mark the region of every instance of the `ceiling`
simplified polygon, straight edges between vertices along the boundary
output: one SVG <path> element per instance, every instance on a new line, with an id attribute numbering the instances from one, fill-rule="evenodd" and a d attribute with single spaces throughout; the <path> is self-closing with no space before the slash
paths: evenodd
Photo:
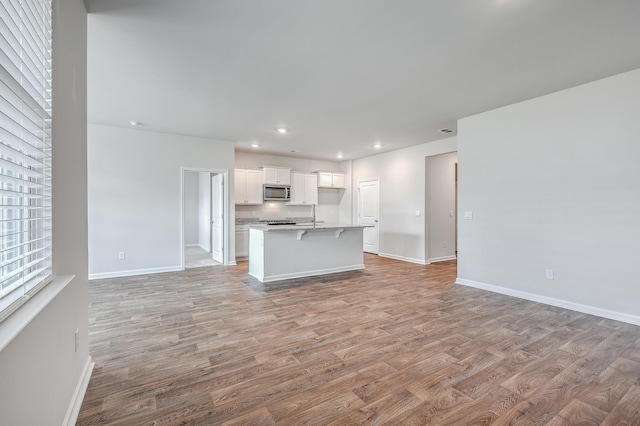
<path id="1" fill-rule="evenodd" d="M 640 0 L 148 0 L 85 0 L 89 11 L 88 71 L 89 123 L 126 127 L 136 120 L 140 129 L 233 141 L 237 150 L 337 161 L 338 154 L 349 160 L 455 135 L 457 119 L 640 67 Z M 283 125 L 291 131 L 285 135 L 276 134 L 275 128 Z M 445 127 L 455 131 L 449 135 L 439 131 Z M 377 150 L 372 146 L 378 141 L 383 146 Z"/>

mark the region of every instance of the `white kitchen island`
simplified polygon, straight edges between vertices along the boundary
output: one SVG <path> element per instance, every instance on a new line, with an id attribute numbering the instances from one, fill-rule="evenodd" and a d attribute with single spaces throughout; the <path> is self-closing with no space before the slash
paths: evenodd
<path id="1" fill-rule="evenodd" d="M 260 225 L 250 226 L 249 237 L 249 274 L 262 282 L 267 282 L 347 271 L 364 269 L 363 240 L 363 230 L 365 226 L 359 225 L 319 225 Z"/>

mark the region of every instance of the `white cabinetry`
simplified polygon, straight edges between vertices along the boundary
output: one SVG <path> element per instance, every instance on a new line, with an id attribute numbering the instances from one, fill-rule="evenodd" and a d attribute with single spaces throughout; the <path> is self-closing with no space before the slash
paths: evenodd
<path id="1" fill-rule="evenodd" d="M 291 183 L 291 176 L 290 178 L 291 169 L 287 168 L 275 167 L 263 167 L 263 179 L 265 184 L 269 184 L 290 185 Z"/>
<path id="2" fill-rule="evenodd" d="M 291 172 L 291 200 L 289 204 L 296 205 L 310 205 L 318 203 L 318 192 L 317 175 L 309 173 Z"/>
<path id="3" fill-rule="evenodd" d="M 236 259 L 244 259 L 248 258 L 249 248 L 249 225 L 236 225 L 235 234 L 235 248 L 236 246 L 235 255 Z"/>
<path id="4" fill-rule="evenodd" d="M 262 181 L 262 173 L 260 170 L 248 169 L 235 169 L 235 204 L 246 205 L 250 205 L 263 204 Z"/>
<path id="5" fill-rule="evenodd" d="M 318 178 L 318 187 L 325 188 L 345 188 L 345 173 L 327 172 L 317 172 Z"/>

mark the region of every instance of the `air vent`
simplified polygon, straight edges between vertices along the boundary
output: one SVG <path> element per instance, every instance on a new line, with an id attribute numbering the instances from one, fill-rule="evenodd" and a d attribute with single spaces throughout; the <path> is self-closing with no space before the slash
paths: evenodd
<path id="1" fill-rule="evenodd" d="M 440 132 L 447 133 L 453 133 L 454 131 L 454 130 L 447 128 L 443 128 L 445 129 L 440 129 Z"/>

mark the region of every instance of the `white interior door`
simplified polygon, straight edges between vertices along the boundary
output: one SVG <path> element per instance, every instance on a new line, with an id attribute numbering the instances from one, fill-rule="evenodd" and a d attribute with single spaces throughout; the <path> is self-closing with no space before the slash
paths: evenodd
<path id="1" fill-rule="evenodd" d="M 220 173 L 212 175 L 211 180 L 211 235 L 212 259 L 223 264 L 224 215 L 224 175 Z"/>
<path id="2" fill-rule="evenodd" d="M 363 180 L 358 181 L 358 224 L 367 225 L 373 225 L 364 229 L 363 236 L 363 251 L 371 253 L 378 254 L 379 250 L 379 207 L 380 203 L 379 196 L 379 178 Z"/>

